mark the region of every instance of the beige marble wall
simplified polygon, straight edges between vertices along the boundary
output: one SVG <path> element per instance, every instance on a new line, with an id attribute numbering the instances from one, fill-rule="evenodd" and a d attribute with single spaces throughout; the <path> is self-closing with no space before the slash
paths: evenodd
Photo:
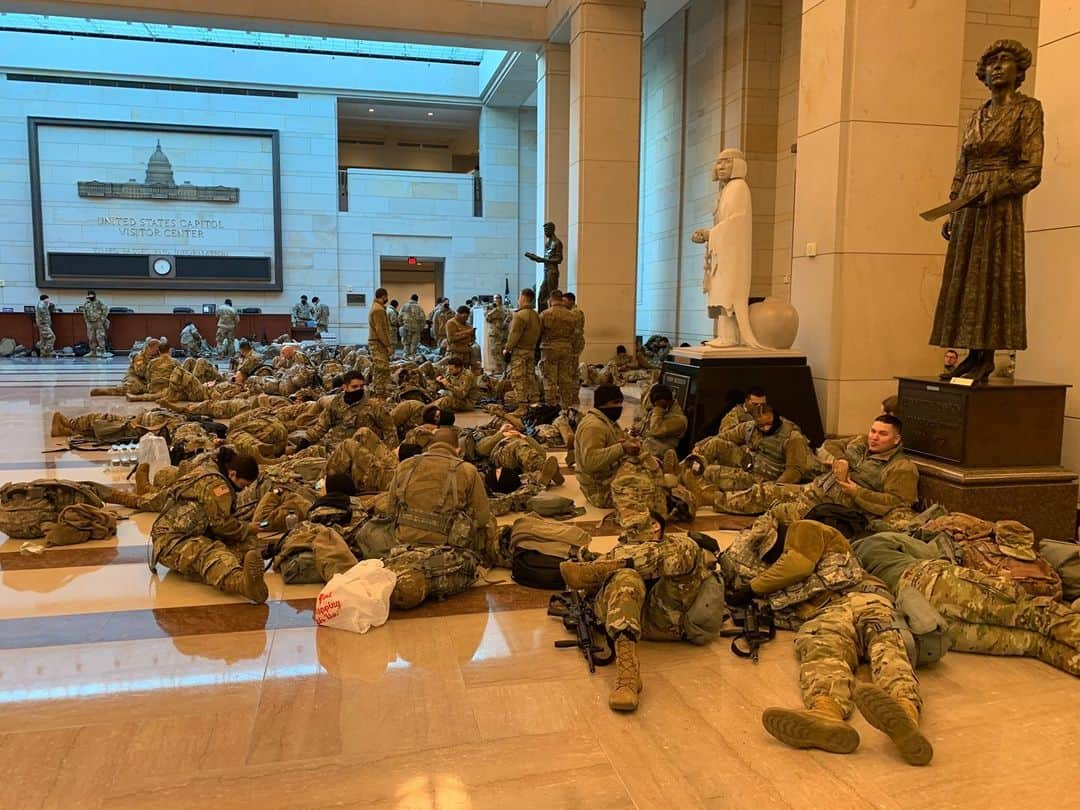
<path id="1" fill-rule="evenodd" d="M 795 195 L 791 300 L 800 311 L 801 329 L 796 347 L 808 352 L 827 432 L 860 432 L 877 412 L 881 398 L 895 391 L 894 375 L 933 373 L 939 365 L 939 351 L 926 345 L 946 247 L 935 225 L 920 220 L 918 212 L 946 199 L 954 160 L 965 15 L 963 4 L 882 2 L 878 0 L 805 0 L 802 17 L 798 103 L 798 170 Z"/>
<path id="2" fill-rule="evenodd" d="M 569 216 L 569 175 L 570 50 L 568 45 L 546 43 L 537 56 L 537 185 L 536 208 L 540 223 L 554 221 L 558 230 L 565 234 Z M 542 252 L 542 234 L 538 228 L 533 240 L 538 242 L 527 249 Z"/>
<path id="3" fill-rule="evenodd" d="M 566 251 L 566 284 L 577 293 L 579 304 L 587 314 L 585 359 L 590 362 L 611 357 L 617 344 L 632 344 L 635 332 L 635 310 L 641 98 L 642 0 L 580 0 L 570 13 L 569 185 L 570 189 Z"/>
<path id="4" fill-rule="evenodd" d="M 1067 0 L 1043 0 L 1038 29 L 1038 78 L 1030 92 L 1042 102 L 1045 114 L 1046 142 L 1042 184 L 1028 195 L 1026 217 L 1028 350 L 1018 356 L 1017 373 L 1021 378 L 1072 384 L 1067 399 L 1063 465 L 1080 471 L 1080 356 L 1076 349 L 1080 336 L 1076 315 L 1076 302 L 1080 300 L 1080 208 L 1077 204 L 1077 190 L 1080 186 L 1080 167 L 1076 157 L 1080 150 L 1080 85 L 1077 81 L 1077 67 L 1080 63 L 1080 3 Z"/>

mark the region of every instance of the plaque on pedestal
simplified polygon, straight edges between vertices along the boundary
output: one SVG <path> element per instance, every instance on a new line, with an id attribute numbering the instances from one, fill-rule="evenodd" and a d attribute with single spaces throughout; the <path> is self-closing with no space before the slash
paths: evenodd
<path id="1" fill-rule="evenodd" d="M 1067 385 L 1035 382 L 991 379 L 986 385 L 964 386 L 922 377 L 900 377 L 898 415 L 903 422 L 903 444 L 910 451 L 965 466 L 980 467 L 1057 466 L 1060 462 Z"/>
<path id="2" fill-rule="evenodd" d="M 823 442 L 824 434 L 810 369 L 803 354 L 795 351 L 751 349 L 747 347 L 717 348 L 701 346 L 673 349 L 662 367 L 661 381 L 672 388 L 688 419 L 688 430 L 678 450 L 684 455 L 696 441 L 717 432 L 722 417 L 732 407 L 745 399 L 746 389 L 759 385 L 766 390 L 769 400 L 783 416 L 798 424 L 814 447 Z"/>

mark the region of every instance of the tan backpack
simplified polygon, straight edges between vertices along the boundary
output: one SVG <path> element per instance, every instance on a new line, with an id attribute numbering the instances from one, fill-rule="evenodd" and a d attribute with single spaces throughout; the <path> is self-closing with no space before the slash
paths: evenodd
<path id="1" fill-rule="evenodd" d="M 44 524 L 56 522 L 65 507 L 85 503 L 99 508 L 104 505 L 103 501 L 89 485 L 77 482 L 46 479 L 40 479 L 29 482 L 12 482 L 0 487 L 0 529 L 10 537 L 18 539 L 29 539 L 45 537 L 46 531 Z"/>

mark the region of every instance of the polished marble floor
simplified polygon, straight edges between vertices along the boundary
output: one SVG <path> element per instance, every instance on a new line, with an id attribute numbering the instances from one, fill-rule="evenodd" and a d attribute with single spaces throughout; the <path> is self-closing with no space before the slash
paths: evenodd
<path id="1" fill-rule="evenodd" d="M 272 575 L 270 604 L 253 606 L 145 565 L 145 543 L 152 515 L 136 515 L 121 523 L 118 539 L 32 555 L 19 553 L 21 542 L 0 537 L 0 755 L 8 770 L 0 785 L 1 810 L 48 808 L 606 808 L 915 808 L 1080 807 L 1080 682 L 1038 662 L 954 654 L 920 675 L 926 703 L 925 729 L 937 752 L 929 768 L 914 769 L 900 762 L 886 739 L 855 717 L 863 745 L 850 757 L 788 750 L 763 732 L 759 717 L 765 706 L 798 704 L 797 672 L 789 633 L 764 648 L 757 666 L 734 657 L 723 642 L 705 648 L 643 643 L 640 650 L 645 688 L 641 710 L 630 716 L 613 715 L 605 706 L 611 670 L 589 675 L 577 651 L 552 648 L 566 633 L 543 609 L 547 597 L 497 578 L 454 599 L 405 614 L 362 636 L 314 627 L 311 616 L 317 586 L 286 586 Z M 48 452 L 64 445 L 47 437 L 49 413 L 135 409 L 119 399 L 88 398 L 88 387 L 120 380 L 124 360 L 0 361 L 0 482 L 46 477 L 122 481 L 98 453 Z M 702 514 L 696 525 L 727 541 L 739 520 Z M 612 541 L 603 511 L 591 509 L 581 519 L 600 544 Z M 564 491 L 579 493 L 571 475 Z"/>

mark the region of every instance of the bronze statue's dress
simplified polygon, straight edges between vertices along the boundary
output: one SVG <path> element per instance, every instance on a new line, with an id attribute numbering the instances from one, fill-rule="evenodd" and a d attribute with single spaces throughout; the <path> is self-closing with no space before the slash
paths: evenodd
<path id="1" fill-rule="evenodd" d="M 964 198 L 992 187 L 1004 195 L 984 207 L 966 207 L 955 213 L 930 342 L 934 346 L 976 349 L 1026 349 L 1023 196 L 1040 183 L 1043 152 L 1043 114 L 1040 102 L 1017 93 L 1013 103 L 997 110 L 991 118 L 989 100 L 973 114 L 966 128 L 950 198 Z"/>

